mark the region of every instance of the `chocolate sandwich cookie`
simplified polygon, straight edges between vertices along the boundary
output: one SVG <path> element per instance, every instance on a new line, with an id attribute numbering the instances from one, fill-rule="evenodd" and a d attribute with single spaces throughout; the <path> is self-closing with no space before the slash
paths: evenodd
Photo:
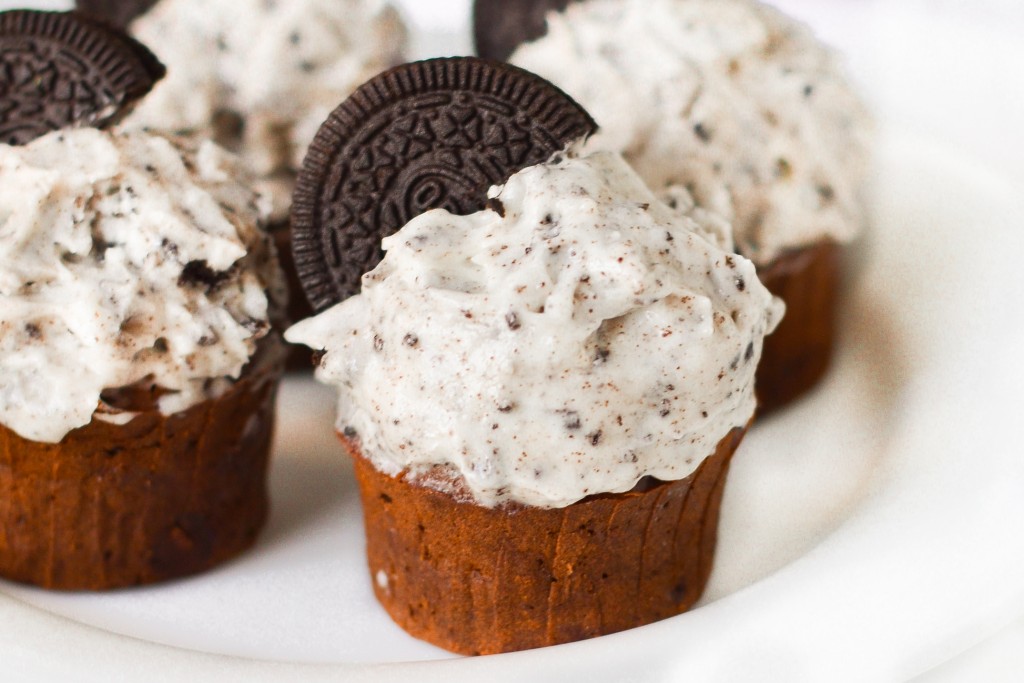
<path id="1" fill-rule="evenodd" d="M 164 68 L 151 52 L 128 36 L 75 12 L 64 13 L 16 10 L 0 13 L 0 142 L 15 145 L 25 144 L 54 130 L 84 126 L 107 127 L 122 119 L 165 73 Z"/>
<path id="2" fill-rule="evenodd" d="M 381 240 L 420 214 L 439 207 L 463 216 L 486 208 L 488 188 L 503 183 L 518 170 L 546 161 L 571 143 L 592 134 L 598 128 L 590 116 L 566 94 L 538 76 L 509 65 L 472 58 L 443 58 L 402 65 L 367 82 L 329 116 L 313 141 L 298 178 L 292 209 L 292 249 L 297 269 L 310 304 L 319 312 L 358 292 L 362 275 L 377 265 L 382 257 Z"/>
<path id="3" fill-rule="evenodd" d="M 520 44 L 538 39 L 546 34 L 547 30 L 546 18 L 548 13 L 564 11 L 573 0 L 477 0 L 474 4 L 473 20 L 474 38 L 478 56 L 489 59 L 507 60 Z"/>
<path id="4" fill-rule="evenodd" d="M 79 11 L 118 27 L 126 27 L 137 17 L 145 13 L 156 4 L 158 0 L 76 0 L 76 7 Z"/>

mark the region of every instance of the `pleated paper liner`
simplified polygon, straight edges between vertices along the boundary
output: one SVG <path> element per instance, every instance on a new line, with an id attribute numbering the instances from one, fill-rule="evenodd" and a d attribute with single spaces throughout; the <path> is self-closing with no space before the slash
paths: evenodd
<path id="1" fill-rule="evenodd" d="M 57 445 L 30 441 L 0 425 L 0 577 L 57 590 L 104 590 L 155 583 L 202 572 L 228 560 L 251 547 L 264 524 L 268 509 L 266 477 L 274 423 L 274 409 L 281 368 L 280 344 L 275 338 L 225 394 L 168 417 L 156 410 L 151 397 L 139 392 L 121 392 L 119 398 L 142 412 L 123 426 L 95 418 L 90 424 L 71 432 Z"/>
<path id="2" fill-rule="evenodd" d="M 673 482 L 646 481 L 629 493 L 595 495 L 562 509 L 544 509 L 514 504 L 490 509 L 427 485 L 381 473 L 363 456 L 356 441 L 341 437 L 354 463 L 363 503 L 370 575 L 377 598 L 393 619 L 413 636 L 456 653 L 476 655 L 524 650 L 600 636 L 658 621 L 685 612 L 700 598 L 710 574 L 716 543 L 720 502 L 731 458 L 746 432 L 736 428 L 719 443 L 716 450 L 689 478 Z"/>

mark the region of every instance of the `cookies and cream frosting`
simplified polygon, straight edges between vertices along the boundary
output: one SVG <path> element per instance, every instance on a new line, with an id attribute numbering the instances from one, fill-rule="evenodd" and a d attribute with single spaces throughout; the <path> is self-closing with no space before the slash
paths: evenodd
<path id="1" fill-rule="evenodd" d="M 269 207 L 250 189 L 238 160 L 210 142 L 194 143 L 141 132 L 113 133 L 87 128 L 55 132 L 20 147 L 0 145 L 0 422 L 27 439 L 55 443 L 72 430 L 104 415 L 101 393 L 146 382 L 169 392 L 160 398 L 160 410 L 169 415 L 220 393 L 251 359 L 258 340 L 268 333 L 270 300 L 277 304 L 282 284 L 273 248 L 260 225 Z"/>
<path id="2" fill-rule="evenodd" d="M 421 215 L 385 241 L 385 260 L 363 279 L 362 293 L 288 330 L 286 339 L 324 350 L 318 378 L 340 389 L 338 429 L 359 440 L 361 449 L 379 470 L 392 474 L 407 470 L 426 485 L 466 492 L 486 507 L 511 501 L 539 507 L 563 507 L 592 494 L 628 491 L 645 475 L 671 481 L 689 476 L 733 428 L 744 427 L 754 412 L 753 380 L 763 341 L 781 315 L 781 307 L 758 280 L 752 263 L 716 245 L 690 216 L 658 200 L 617 153 L 579 156 L 572 151 L 515 174 L 503 187 L 491 189 L 491 209 L 464 217 L 437 210 Z"/>
<path id="3" fill-rule="evenodd" d="M 864 220 L 861 190 L 867 167 L 867 150 L 871 127 L 867 111 L 844 77 L 836 56 L 799 23 L 756 0 L 585 0 L 548 15 L 548 35 L 519 47 L 509 61 L 552 80 L 588 109 L 600 126 L 591 148 L 620 151 L 656 193 L 673 183 L 687 186 L 699 204 L 728 218 L 733 224 L 739 252 L 763 266 L 785 251 L 825 240 L 848 241 L 860 233 Z"/>
<path id="4" fill-rule="evenodd" d="M 168 66 L 168 75 L 141 104 L 132 118 L 132 123 L 168 131 L 192 130 L 212 139 L 243 156 L 250 167 L 264 180 L 261 188 L 273 197 L 275 217 L 286 218 L 292 189 L 292 179 L 321 123 L 347 96 L 370 77 L 402 61 L 407 33 L 396 11 L 383 0 L 162 0 L 130 26 L 133 35 L 147 46 Z"/>

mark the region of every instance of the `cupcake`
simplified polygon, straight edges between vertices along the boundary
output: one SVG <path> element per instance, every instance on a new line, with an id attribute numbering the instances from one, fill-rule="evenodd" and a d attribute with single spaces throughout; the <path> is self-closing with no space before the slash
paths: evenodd
<path id="1" fill-rule="evenodd" d="M 128 125 L 173 132 L 186 131 L 207 137 L 240 156 L 258 178 L 257 188 L 272 199 L 271 227 L 293 295 L 288 316 L 296 321 L 311 313 L 295 275 L 288 238 L 287 223 L 296 172 L 319 125 L 340 101 L 370 77 L 402 61 L 408 36 L 399 15 L 386 0 L 293 0 L 269 3 L 261 0 L 161 0 L 131 5 L 140 15 L 129 25 L 133 35 L 148 46 L 169 66 L 169 74 L 130 118 Z M 78 6 L 111 20 L 126 21 L 123 5 L 79 0 Z M 294 359 L 292 366 L 310 368 L 308 353 Z"/>
<path id="2" fill-rule="evenodd" d="M 483 56 L 506 58 L 551 80 L 587 107 L 601 127 L 589 148 L 620 151 L 657 195 L 674 185 L 686 187 L 700 205 L 727 218 L 733 225 L 736 251 L 756 263 L 762 281 L 788 304 L 786 318 L 767 344 L 758 379 L 758 394 L 765 411 L 786 404 L 814 386 L 827 369 L 833 343 L 842 246 L 857 237 L 866 222 L 862 190 L 866 172 L 871 124 L 864 106 L 847 82 L 835 55 L 815 39 L 806 27 L 756 0 L 583 0 L 579 2 L 526 2 L 507 4 L 478 0 L 476 13 L 478 44 Z M 507 27 L 519 17 L 518 49 Z M 543 24 L 533 15 L 554 5 Z"/>
<path id="3" fill-rule="evenodd" d="M 0 14 L 0 42 L 5 73 L 23 76 L 0 84 L 15 105 L 6 118 L 0 153 L 0 394 L 0 558 L 0 577 L 56 590 L 100 590 L 152 583 L 202 571 L 237 555 L 253 543 L 267 513 L 266 472 L 283 347 L 270 327 L 275 308 L 283 304 L 283 285 L 272 242 L 262 227 L 269 209 L 236 158 L 213 144 L 109 127 L 112 111 L 127 109 L 144 90 L 131 80 L 157 64 L 141 45 L 71 13 L 13 12 Z M 33 130 L 33 140 L 20 134 L 41 120 L 58 130 Z M 67 107 L 61 93 L 79 93 L 75 107 Z"/>
<path id="4" fill-rule="evenodd" d="M 377 188 L 364 215 L 389 216 L 393 200 L 430 197 L 443 207 L 418 213 L 383 241 L 384 259 L 361 281 L 361 292 L 290 328 L 285 337 L 321 352 L 317 378 L 339 390 L 338 434 L 354 463 L 363 503 L 370 574 L 376 597 L 396 622 L 413 635 L 460 654 L 489 654 L 557 644 L 627 629 L 680 613 L 698 600 L 711 569 L 720 501 L 728 464 L 754 413 L 753 379 L 765 338 L 781 314 L 781 304 L 759 283 L 753 265 L 715 242 L 723 227 L 659 201 L 617 153 L 578 151 L 591 124 L 550 132 L 581 113 L 567 96 L 534 75 L 496 63 L 465 59 L 412 64 L 373 80 L 332 116 L 314 143 L 296 201 L 296 231 L 312 219 L 343 215 L 333 204 L 335 181 L 358 182 L 351 168 L 378 177 L 382 167 L 412 168 L 407 177 Z M 480 194 L 481 212 L 467 210 L 480 179 L 475 172 L 504 166 L 513 170 L 505 183 Z M 430 132 L 435 144 L 388 159 L 406 129 Z M 363 226 L 359 218 L 343 228 L 328 219 L 316 225 L 326 244 L 345 242 L 342 232 Z M 545 141 L 559 149 L 538 162 L 535 155 Z M 310 273 L 303 279 L 312 290 L 324 283 Z"/>

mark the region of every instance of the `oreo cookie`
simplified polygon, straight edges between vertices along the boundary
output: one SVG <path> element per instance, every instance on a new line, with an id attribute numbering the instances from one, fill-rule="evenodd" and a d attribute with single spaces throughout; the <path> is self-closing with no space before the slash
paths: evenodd
<path id="1" fill-rule="evenodd" d="M 547 33 L 546 17 L 551 12 L 560 12 L 566 9 L 570 3 L 577 0 L 476 0 L 474 4 L 473 19 L 474 38 L 478 56 L 484 58 L 506 61 L 520 44 L 538 39 Z"/>
<path id="2" fill-rule="evenodd" d="M 442 208 L 461 216 L 486 208 L 488 188 L 503 183 L 518 170 L 544 162 L 573 142 L 591 135 L 598 128 L 590 116 L 566 94 L 540 77 L 510 65 L 473 58 L 445 58 L 407 64 L 384 73 L 365 84 L 331 114 L 314 139 L 298 177 L 292 211 L 292 249 L 299 276 L 312 307 L 319 312 L 360 291 L 361 276 L 378 264 L 382 257 L 381 240 L 427 210 Z"/>
<path id="3" fill-rule="evenodd" d="M 113 26 L 125 28 L 136 18 L 149 10 L 156 4 L 158 0 L 76 0 L 76 7 L 79 11 L 106 22 Z"/>
<path id="4" fill-rule="evenodd" d="M 164 67 L 143 45 L 114 29 L 74 12 L 67 13 L 16 10 L 0 13 L 0 143 L 16 145 L 25 144 L 47 133 L 64 128 L 89 126 L 104 127 L 114 124 L 126 115 L 137 100 L 145 95 L 165 73 Z"/>

